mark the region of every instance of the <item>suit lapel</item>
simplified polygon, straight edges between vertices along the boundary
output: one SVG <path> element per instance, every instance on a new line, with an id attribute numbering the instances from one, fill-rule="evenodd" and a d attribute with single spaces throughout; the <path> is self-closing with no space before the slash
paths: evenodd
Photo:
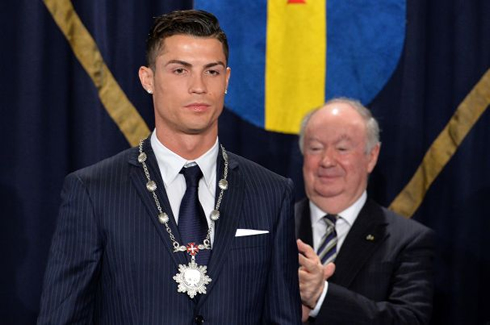
<path id="1" fill-rule="evenodd" d="M 130 170 L 130 176 L 131 180 L 147 209 L 149 218 L 154 225 L 157 232 L 167 248 L 168 252 L 175 264 L 177 270 L 179 264 L 187 264 L 187 259 L 184 253 L 174 253 L 172 243 L 164 225 L 159 222 L 158 217 L 159 213 L 153 197 L 146 187 L 147 180 L 142 166 L 137 159 L 139 152 L 135 147 L 134 155 L 131 156 L 129 163 L 134 166 Z M 168 224 L 177 241 L 181 243 L 180 236 L 167 196 L 156 158 L 152 149 L 149 138 L 144 141 L 143 150 L 147 155 L 146 163 L 152 180 L 156 182 L 157 186 L 156 193 L 160 202 L 163 211 L 167 213 L 169 217 Z"/>
<path id="2" fill-rule="evenodd" d="M 295 213 L 296 233 L 296 237 L 300 239 L 305 243 L 311 246 L 313 245 L 313 238 L 311 220 L 309 204 L 309 199 L 303 199 L 295 205 Z"/>
<path id="3" fill-rule="evenodd" d="M 386 228 L 386 224 L 381 208 L 372 201 L 368 200 L 362 209 L 347 236 L 335 261 L 336 267 L 335 273 L 329 281 L 348 288 L 358 273 L 374 252 L 385 239 L 387 235 Z"/>
<path id="4" fill-rule="evenodd" d="M 207 286 L 207 294 L 199 298 L 199 305 L 202 305 L 218 280 L 227 256 L 229 254 L 238 226 L 241 213 L 244 195 L 244 188 L 245 184 L 243 179 L 239 172 L 239 164 L 232 154 L 228 154 L 229 161 L 228 178 L 228 188 L 224 193 L 220 209 L 220 218 L 215 224 L 215 234 L 212 252 L 208 265 L 208 275 L 212 278 L 212 282 Z M 223 160 L 220 152 L 218 157 L 217 170 L 217 184 L 223 174 Z M 220 191 L 217 185 L 216 196 L 217 200 Z"/>
<path id="5" fill-rule="evenodd" d="M 220 218 L 215 224 L 215 234 L 212 253 L 208 263 L 208 270 L 207 274 L 212 278 L 212 282 L 207 286 L 207 294 L 196 299 L 200 306 L 209 294 L 217 280 L 222 269 L 233 242 L 240 217 L 240 213 L 243 202 L 245 182 L 239 172 L 239 164 L 232 154 L 229 154 L 229 166 L 227 179 L 229 184 L 228 188 L 224 193 L 220 209 Z M 158 211 L 151 193 L 146 188 L 147 180 L 142 167 L 137 158 L 139 153 L 136 148 L 129 162 L 133 167 L 130 171 L 130 178 L 140 196 L 148 211 L 148 216 L 153 224 L 161 239 L 164 243 L 177 268 L 179 264 L 187 264 L 188 262 L 184 253 L 174 253 L 172 243 L 166 230 L 163 224 L 158 221 Z M 169 215 L 169 226 L 177 241 L 181 242 L 180 236 L 166 193 L 154 153 L 151 147 L 149 140 L 145 140 L 143 148 L 148 157 L 146 163 L 148 167 L 151 178 L 157 183 L 157 195 L 163 210 Z M 222 177 L 224 167 L 221 150 L 217 162 L 217 183 Z M 217 200 L 220 190 L 217 184 L 216 197 Z"/>

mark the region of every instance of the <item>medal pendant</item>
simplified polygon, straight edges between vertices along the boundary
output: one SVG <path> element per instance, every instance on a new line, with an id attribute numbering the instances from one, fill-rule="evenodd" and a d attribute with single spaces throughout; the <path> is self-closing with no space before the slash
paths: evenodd
<path id="1" fill-rule="evenodd" d="M 206 275 L 207 271 L 207 266 L 203 266 L 199 265 L 195 262 L 195 256 L 199 250 L 197 248 L 194 243 L 190 243 L 187 247 L 187 250 L 191 256 L 191 260 L 187 265 L 179 264 L 179 271 L 173 278 L 178 284 L 178 292 L 187 293 L 190 298 L 194 298 L 198 294 L 206 294 L 206 285 L 212 281 L 210 277 Z"/>

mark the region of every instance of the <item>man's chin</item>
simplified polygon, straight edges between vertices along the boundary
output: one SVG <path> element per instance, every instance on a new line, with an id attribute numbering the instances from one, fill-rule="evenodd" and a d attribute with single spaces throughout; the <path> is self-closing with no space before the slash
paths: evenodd
<path id="1" fill-rule="evenodd" d="M 185 133 L 192 135 L 196 135 L 205 134 L 211 132 L 213 132 L 213 129 L 217 128 L 218 124 L 217 121 L 208 123 L 202 119 L 198 121 L 189 121 L 185 126 Z"/>
<path id="2" fill-rule="evenodd" d="M 195 123 L 190 123 L 186 125 L 185 132 L 186 133 L 190 135 L 198 135 L 208 133 L 214 128 L 212 127 L 217 127 L 217 124 L 213 124 Z"/>
<path id="3" fill-rule="evenodd" d="M 205 129 L 199 128 L 188 128 L 185 133 L 189 134 L 190 135 L 199 135 L 204 133 Z"/>
<path id="4" fill-rule="evenodd" d="M 321 188 L 315 188 L 314 192 L 317 197 L 325 199 L 334 199 L 339 197 L 343 193 L 342 190 L 329 187 L 328 189 L 320 187 Z"/>

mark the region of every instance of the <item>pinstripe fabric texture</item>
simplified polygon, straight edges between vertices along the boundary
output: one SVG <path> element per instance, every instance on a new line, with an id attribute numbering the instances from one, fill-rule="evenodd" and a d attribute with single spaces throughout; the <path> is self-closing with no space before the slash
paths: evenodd
<path id="1" fill-rule="evenodd" d="M 327 294 L 318 315 L 312 324 L 318 325 L 335 324 L 395 324 L 406 325 L 429 324 L 432 307 L 433 287 L 433 261 L 434 251 L 432 230 L 413 220 L 404 218 L 368 199 L 351 228 L 335 260 L 336 269 L 334 275 L 328 279 L 329 284 Z M 307 243 L 312 244 L 312 230 L 308 199 L 296 203 L 295 210 L 296 235 Z"/>
<path id="2" fill-rule="evenodd" d="M 92 166 L 69 175 L 65 179 L 57 228 L 54 235 L 46 273 L 38 324 L 157 324 L 186 325 L 195 324 L 198 315 L 208 324 L 300 324 L 300 303 L 297 273 L 298 263 L 294 232 L 292 183 L 251 162 L 230 153 L 229 188 L 223 199 L 220 219 L 216 224 L 216 234 L 212 253 L 208 265 L 208 274 L 212 279 L 206 295 L 192 299 L 177 291 L 177 285 L 172 278 L 177 273 L 178 263 L 186 264 L 185 253 L 173 253 L 171 243 L 163 225 L 158 222 L 155 205 L 145 186 L 146 181 L 141 167 L 137 161 L 137 149 L 133 148 Z M 145 151 L 149 157 L 147 164 L 158 185 L 157 193 L 163 208 L 170 216 L 170 226 L 178 241 L 181 237 L 174 221 L 151 146 L 145 141 Z M 268 230 L 267 234 L 253 236 L 235 237 L 236 229 Z M 218 158 L 218 176 L 224 166 Z"/>

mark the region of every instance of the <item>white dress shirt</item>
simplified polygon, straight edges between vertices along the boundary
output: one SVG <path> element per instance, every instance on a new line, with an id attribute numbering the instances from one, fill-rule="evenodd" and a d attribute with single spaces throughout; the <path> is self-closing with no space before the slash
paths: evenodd
<path id="1" fill-rule="evenodd" d="M 367 193 L 365 190 L 356 202 L 349 207 L 338 214 L 339 217 L 336 222 L 335 226 L 337 234 L 337 254 L 339 253 L 345 239 L 367 199 Z M 321 243 L 321 239 L 326 230 L 327 225 L 322 219 L 327 213 L 323 211 L 311 201 L 309 201 L 310 213 L 313 237 L 313 247 L 316 253 Z M 328 280 L 325 283 L 324 289 L 314 309 L 310 312 L 310 316 L 316 317 L 318 314 L 328 291 Z"/>
<path id="2" fill-rule="evenodd" d="M 208 227 L 211 225 L 210 213 L 215 207 L 216 185 L 216 167 L 219 148 L 219 142 L 217 137 L 215 144 L 205 153 L 197 159 L 190 161 L 181 157 L 163 145 L 158 139 L 154 130 L 151 137 L 151 145 L 155 154 L 160 172 L 164 183 L 166 193 L 177 225 L 179 221 L 179 213 L 181 201 L 186 190 L 186 184 L 184 176 L 180 172 L 184 166 L 192 166 L 197 163 L 203 174 L 203 178 L 199 181 L 198 190 L 199 200 L 206 216 Z M 211 232 L 211 243 L 214 243 L 214 227 Z"/>

